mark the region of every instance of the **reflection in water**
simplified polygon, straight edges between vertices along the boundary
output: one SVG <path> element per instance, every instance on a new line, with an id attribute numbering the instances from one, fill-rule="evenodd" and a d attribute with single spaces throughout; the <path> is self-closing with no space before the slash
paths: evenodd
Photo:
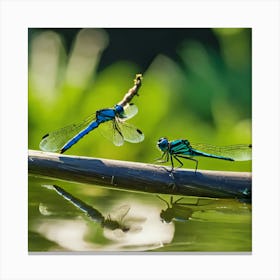
<path id="1" fill-rule="evenodd" d="M 56 192 L 69 201 L 78 208 L 84 212 L 95 222 L 100 223 L 102 227 L 112 230 L 120 229 L 124 232 L 128 231 L 130 229 L 129 226 L 124 225 L 123 222 L 124 218 L 127 214 L 130 208 L 128 205 L 124 205 L 119 208 L 114 214 L 109 214 L 107 218 L 104 217 L 101 212 L 87 204 L 86 203 L 67 192 L 62 188 L 58 186 L 54 185 L 45 185 L 45 187 L 56 190 Z"/>
<path id="2" fill-rule="evenodd" d="M 28 248 L 29 252 L 75 252 L 112 252 L 133 251 L 190 252 L 195 251 L 206 252 L 248 252 L 252 250 L 251 204 L 241 202 L 235 199 L 222 199 L 182 196 L 160 195 L 166 202 L 152 194 L 131 193 L 99 188 L 92 185 L 72 184 L 66 182 L 63 186 L 57 181 L 30 178 L 29 189 L 29 199 Z M 39 188 L 43 184 L 53 185 L 57 184 L 73 197 L 78 198 L 89 207 L 83 210 L 73 204 L 70 200 L 60 194 L 51 186 L 51 190 L 46 188 Z M 168 221 L 163 223 L 160 218 L 160 212 L 166 213 L 162 216 Z M 106 220 L 118 222 L 116 223 L 109 222 L 103 226 L 101 222 Z M 90 217 L 84 210 L 88 210 Z"/>
<path id="3" fill-rule="evenodd" d="M 192 219 L 192 215 L 194 211 L 190 206 L 197 205 L 199 200 L 195 204 L 185 203 L 178 203 L 184 198 L 182 197 L 174 201 L 173 200 L 173 196 L 170 197 L 170 203 L 169 203 L 165 200 L 159 196 L 157 194 L 157 197 L 165 203 L 166 203 L 167 207 L 166 209 L 161 211 L 160 216 L 163 222 L 169 223 L 173 220 L 182 221 L 186 221 Z"/>
<path id="4" fill-rule="evenodd" d="M 181 200 L 185 197 L 182 197 L 174 201 L 172 195 L 170 198 L 170 203 L 161 197 L 157 195 L 158 198 L 164 202 L 167 206 L 167 208 L 161 211 L 160 216 L 163 222 L 170 223 L 172 220 L 177 221 L 186 221 L 190 220 L 203 221 L 211 221 L 211 213 L 215 211 L 215 220 L 217 223 L 222 216 L 218 217 L 217 213 L 232 215 L 233 214 L 248 214 L 251 210 L 251 204 L 244 203 L 234 199 L 219 199 L 201 198 L 197 198 L 197 201 L 194 203 L 182 203 Z M 193 215 L 199 213 L 200 213 L 199 217 L 193 217 Z"/>
<path id="5" fill-rule="evenodd" d="M 72 203 L 80 210 L 87 214 L 90 219 L 102 226 L 103 239 L 97 235 L 101 232 L 91 223 L 86 224 L 84 219 L 78 219 L 72 216 L 72 220 L 56 219 L 44 219 L 38 223 L 36 231 L 48 239 L 54 241 L 65 250 L 86 251 L 112 251 L 116 250 L 123 251 L 127 250 L 138 251 L 149 250 L 158 248 L 172 241 L 174 234 L 174 225 L 170 224 L 162 224 L 158 218 L 158 208 L 140 204 L 134 203 L 132 209 L 127 205 L 123 205 L 105 217 L 101 212 L 77 198 L 62 188 L 55 185 L 44 185 L 44 187 L 54 190 L 65 199 Z M 39 209 L 41 214 L 49 218 L 52 214 L 44 204 L 40 204 Z M 90 238 L 90 242 L 85 240 Z M 104 242 L 104 236 L 106 239 Z"/>

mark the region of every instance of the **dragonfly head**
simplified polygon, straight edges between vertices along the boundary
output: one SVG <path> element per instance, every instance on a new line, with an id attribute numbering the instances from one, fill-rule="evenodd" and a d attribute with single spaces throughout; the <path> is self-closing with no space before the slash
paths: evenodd
<path id="1" fill-rule="evenodd" d="M 117 116 L 122 117 L 124 113 L 124 108 L 120 105 L 115 105 L 114 108 Z"/>
<path id="2" fill-rule="evenodd" d="M 173 209 L 169 208 L 165 210 L 162 210 L 160 214 L 161 222 L 166 223 L 170 223 L 174 217 L 174 213 L 173 215 L 172 210 Z"/>
<path id="3" fill-rule="evenodd" d="M 164 152 L 168 150 L 169 142 L 167 138 L 163 137 L 159 139 L 157 143 L 158 148 L 162 151 Z"/>

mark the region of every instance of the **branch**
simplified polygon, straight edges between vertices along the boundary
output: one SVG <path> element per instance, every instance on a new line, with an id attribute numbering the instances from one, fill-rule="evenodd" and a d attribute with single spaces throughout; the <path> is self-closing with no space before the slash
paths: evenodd
<path id="1" fill-rule="evenodd" d="M 223 198 L 229 198 L 250 199 L 251 193 L 251 173 L 247 172 L 235 172 L 213 171 L 198 170 L 195 174 L 193 170 L 181 169 L 177 169 L 171 174 L 167 171 L 171 169 L 163 166 L 143 163 L 113 160 L 97 158 L 70 156 L 53 153 L 42 152 L 33 150 L 29 150 L 28 161 L 28 169 L 30 174 L 58 179 L 108 187 L 114 189 L 123 189 L 131 191 L 137 191 L 153 193 L 193 196 Z"/>

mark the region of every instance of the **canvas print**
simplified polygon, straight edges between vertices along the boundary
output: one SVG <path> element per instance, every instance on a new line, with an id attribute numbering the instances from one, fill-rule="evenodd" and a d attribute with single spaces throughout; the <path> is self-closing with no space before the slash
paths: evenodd
<path id="1" fill-rule="evenodd" d="M 252 251 L 252 128 L 252 73 L 251 48 L 252 32 L 251 28 L 29 28 L 28 33 L 28 246 L 29 253 L 90 253 L 97 254 L 105 252 L 186 253 L 247 253 Z"/>

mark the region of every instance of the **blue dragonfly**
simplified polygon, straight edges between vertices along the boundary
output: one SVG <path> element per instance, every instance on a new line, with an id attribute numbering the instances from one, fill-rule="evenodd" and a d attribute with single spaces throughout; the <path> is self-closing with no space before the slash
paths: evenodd
<path id="1" fill-rule="evenodd" d="M 182 162 L 179 158 L 189 159 L 190 160 L 195 161 L 196 164 L 195 169 L 196 173 L 198 165 L 198 160 L 192 157 L 200 156 L 230 161 L 246 161 L 252 159 L 252 144 L 242 144 L 227 146 L 217 146 L 206 144 L 197 144 L 193 143 L 192 146 L 189 141 L 185 139 L 182 139 L 170 141 L 167 138 L 163 137 L 158 140 L 157 145 L 158 147 L 163 153 L 158 162 L 168 162 L 170 157 L 172 167 L 171 171 L 172 173 L 174 169 L 174 165 L 173 158 L 180 164 L 179 168 L 183 166 Z"/>
<path id="2" fill-rule="evenodd" d="M 136 115 L 138 111 L 137 105 L 130 103 L 130 102 L 135 95 L 138 95 L 138 91 L 141 86 L 142 76 L 141 74 L 137 74 L 133 86 L 119 103 L 112 108 L 108 108 L 99 110 L 82 121 L 78 123 L 72 124 L 47 134 L 43 137 L 39 145 L 41 150 L 49 152 L 54 152 L 58 151 L 61 153 L 65 152 L 87 134 L 98 127 L 102 124 L 103 129 L 102 134 L 113 142 L 117 146 L 121 146 L 126 141 L 133 143 L 137 143 L 144 140 L 144 135 L 141 130 L 130 124 L 126 123 L 126 121 Z"/>

